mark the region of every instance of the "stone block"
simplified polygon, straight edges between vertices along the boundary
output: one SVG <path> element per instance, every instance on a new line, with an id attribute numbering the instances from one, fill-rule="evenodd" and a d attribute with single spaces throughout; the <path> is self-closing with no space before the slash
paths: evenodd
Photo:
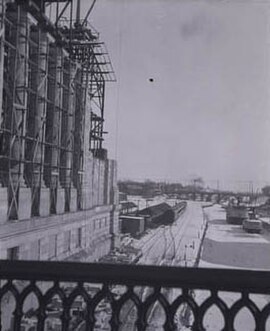
<path id="1" fill-rule="evenodd" d="M 31 260 L 31 253 L 32 251 L 30 247 L 30 244 L 23 244 L 19 246 L 19 258 L 22 260 Z"/>
<path id="2" fill-rule="evenodd" d="M 0 252 L 0 259 L 7 259 L 8 258 L 7 254 L 7 250 L 6 249 L 2 249 L 1 247 Z"/>
<path id="3" fill-rule="evenodd" d="M 0 188 L 0 224 L 2 224 L 6 222 L 7 221 L 8 203 L 8 192 L 7 188 L 3 187 L 5 188 Z"/>
<path id="4" fill-rule="evenodd" d="M 77 210 L 77 189 L 75 188 L 71 188 L 70 191 L 70 212 L 78 211 Z"/>
<path id="5" fill-rule="evenodd" d="M 84 187 L 86 188 L 83 188 L 82 197 L 82 205 L 84 210 L 90 209 L 92 206 L 91 192 L 90 188 L 86 187 L 88 188 Z"/>
<path id="6" fill-rule="evenodd" d="M 58 257 L 62 255 L 60 254 L 63 254 L 63 245 L 62 241 L 60 242 L 61 241 L 57 241 L 57 248 L 56 252 L 57 250 L 56 259 L 60 258 Z"/>
<path id="7" fill-rule="evenodd" d="M 45 217 L 50 215 L 50 189 L 48 188 L 41 188 L 40 191 L 40 201 L 39 210 L 39 214 L 41 217 Z"/>
<path id="8" fill-rule="evenodd" d="M 32 204 L 31 195 L 31 189 L 29 188 L 24 187 L 20 187 L 19 191 L 18 208 L 18 220 L 28 219 L 31 218 L 31 202 Z"/>
<path id="9" fill-rule="evenodd" d="M 57 195 L 56 212 L 58 214 L 63 214 L 65 211 L 65 189 L 59 188 L 61 189 L 57 189 Z"/>
<path id="10" fill-rule="evenodd" d="M 41 239 L 40 256 L 40 260 L 48 260 L 49 256 L 49 247 L 48 238 L 45 238 Z"/>

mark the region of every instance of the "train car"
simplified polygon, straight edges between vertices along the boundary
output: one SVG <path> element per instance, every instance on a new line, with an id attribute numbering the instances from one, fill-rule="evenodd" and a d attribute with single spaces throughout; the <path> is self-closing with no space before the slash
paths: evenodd
<path id="1" fill-rule="evenodd" d="M 167 225 L 171 224 L 173 223 L 175 219 L 175 215 L 174 211 L 172 207 L 166 203 L 162 203 L 146 208 L 142 210 L 138 211 L 137 216 L 143 216 L 147 218 L 147 227 L 156 227 L 162 224 Z"/>
<path id="2" fill-rule="evenodd" d="M 175 220 L 179 218 L 180 214 L 185 210 L 187 203 L 186 201 L 182 201 L 174 206 L 173 207 L 166 203 L 161 203 L 144 209 L 137 212 L 137 216 L 144 216 L 146 221 L 146 227 L 150 228 L 155 227 L 162 225 L 168 225 L 172 224 Z"/>
<path id="3" fill-rule="evenodd" d="M 145 230 L 145 217 L 140 216 L 142 217 L 131 215 L 120 215 L 119 220 L 120 218 L 120 225 L 121 233 L 125 233 L 124 234 L 128 233 L 133 236 L 137 236 L 142 234 Z"/>
<path id="4" fill-rule="evenodd" d="M 245 219 L 243 222 L 243 228 L 246 232 L 251 233 L 261 233 L 263 229 L 262 221 L 256 218 L 251 218 L 253 219 Z"/>
<path id="5" fill-rule="evenodd" d="M 256 213 L 255 207 L 251 207 L 249 211 L 249 218 L 244 220 L 243 223 L 243 228 L 246 232 L 253 233 L 261 233 L 263 229 L 262 221 L 259 219 L 257 214 Z"/>
<path id="6" fill-rule="evenodd" d="M 187 203 L 186 201 L 181 201 L 181 202 L 176 204 L 173 208 L 174 214 L 175 214 L 174 218 L 175 220 L 179 218 L 179 217 L 184 211 L 186 209 Z"/>
<path id="7" fill-rule="evenodd" d="M 237 204 L 239 205 L 231 205 L 227 206 L 226 211 L 226 219 L 227 223 L 232 224 L 242 225 L 244 220 L 248 219 L 249 217 L 248 210 L 247 206 Z"/>

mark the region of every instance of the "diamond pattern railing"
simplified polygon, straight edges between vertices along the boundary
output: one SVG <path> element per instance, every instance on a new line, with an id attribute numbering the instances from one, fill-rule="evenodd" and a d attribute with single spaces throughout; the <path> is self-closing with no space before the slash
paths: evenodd
<path id="1" fill-rule="evenodd" d="M 270 330 L 270 272 L 264 271 L 168 267 L 76 263 L 58 262 L 9 261 L 0 261 L 0 272 L 1 330 L 104 330 L 215 330 L 238 330 Z"/>

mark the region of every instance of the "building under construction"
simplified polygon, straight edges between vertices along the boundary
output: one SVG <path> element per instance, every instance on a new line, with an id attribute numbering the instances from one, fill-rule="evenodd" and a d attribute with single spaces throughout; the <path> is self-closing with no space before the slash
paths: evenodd
<path id="1" fill-rule="evenodd" d="M 0 258 L 42 260 L 83 259 L 90 261 L 106 253 L 116 241 L 118 233 L 118 222 L 116 162 L 107 158 L 107 151 L 103 148 L 104 124 L 104 105 L 105 83 L 116 80 L 106 48 L 95 29 L 88 23 L 88 18 L 95 2 L 89 4 L 89 9 L 84 18 L 81 14 L 80 0 L 0 0 L 0 103 L 1 107 L 0 132 Z"/>

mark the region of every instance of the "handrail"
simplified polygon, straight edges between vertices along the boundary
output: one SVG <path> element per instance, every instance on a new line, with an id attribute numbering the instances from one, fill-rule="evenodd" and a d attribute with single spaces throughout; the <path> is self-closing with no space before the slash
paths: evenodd
<path id="1" fill-rule="evenodd" d="M 250 293 L 270 293 L 270 271 L 252 270 L 197 268 L 169 267 L 159 266 L 118 265 L 110 264 L 85 263 L 44 261 L 16 261 L 0 260 L 0 279 L 7 279 L 49 281 L 54 280 L 66 282 L 94 282 L 112 284 L 139 285 L 157 287 L 161 286 L 174 288 L 185 287 L 196 289 L 213 289 L 225 291 L 247 291 Z"/>
<path id="2" fill-rule="evenodd" d="M 38 331 L 46 330 L 48 324 L 54 330 L 54 323 L 61 323 L 61 331 L 76 330 L 97 330 L 95 326 L 109 324 L 113 331 L 136 329 L 143 331 L 147 330 L 148 326 L 165 321 L 162 328 L 166 331 L 172 331 L 189 327 L 197 331 L 205 331 L 204 320 L 209 309 L 214 306 L 218 307 L 221 314 L 217 317 L 219 321 L 210 320 L 214 327 L 216 322 L 224 324 L 223 331 L 234 331 L 238 329 L 235 325 L 239 312 L 244 308 L 248 309 L 252 316 L 256 331 L 265 331 L 269 329 L 270 305 L 268 301 L 261 302 L 258 295 L 249 296 L 251 294 L 270 294 L 270 271 L 259 271 L 227 269 L 187 268 L 181 267 L 101 264 L 89 263 L 25 261 L 14 261 L 0 260 L 0 301 L 6 304 L 0 314 L 5 322 L 5 327 L 12 326 L 12 330 L 21 330 L 21 324 L 36 325 Z M 235 301 L 230 305 L 223 296 L 225 292 L 232 292 L 231 299 Z M 36 296 L 36 307 L 32 303 L 33 295 Z M 199 290 L 207 290 L 208 295 L 202 294 Z M 58 316 L 58 322 L 49 317 Z M 7 322 L 5 316 L 12 316 Z M 11 315 L 7 312 L 13 309 Z M 102 308 L 98 308 L 102 301 Z M 93 283 L 93 288 L 88 286 Z M 103 315 L 98 315 L 100 310 Z M 235 294 L 239 294 L 235 300 Z M 126 290 L 122 291 L 123 285 Z M 101 318 L 106 315 L 106 319 Z"/>

